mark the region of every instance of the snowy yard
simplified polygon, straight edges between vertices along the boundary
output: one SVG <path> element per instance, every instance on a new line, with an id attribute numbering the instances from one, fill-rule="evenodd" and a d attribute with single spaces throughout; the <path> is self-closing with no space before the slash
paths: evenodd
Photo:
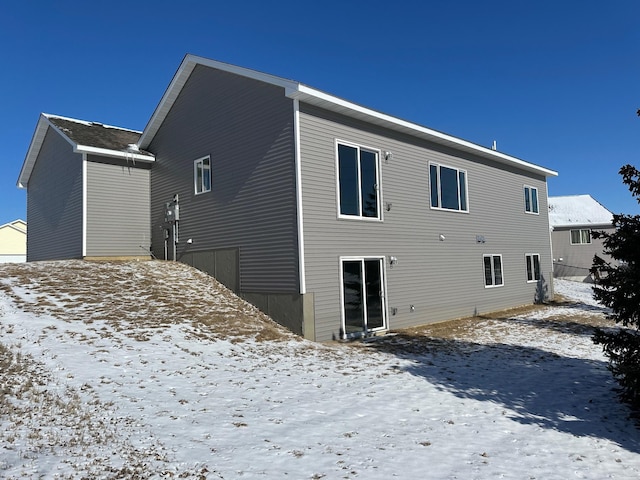
<path id="1" fill-rule="evenodd" d="M 604 324 L 603 309 L 592 300 L 589 285 L 557 281 L 555 290 L 567 300 L 555 305 L 429 327 L 356 344 L 319 345 L 293 337 L 203 275 L 183 265 L 160 262 L 93 264 L 78 262 L 51 262 L 0 267 L 0 478 L 49 478 L 356 479 L 570 479 L 640 479 L 640 432 L 629 418 L 628 408 L 618 402 L 603 354 L 590 342 L 591 325 Z M 175 303 L 171 292 L 184 292 Z"/>

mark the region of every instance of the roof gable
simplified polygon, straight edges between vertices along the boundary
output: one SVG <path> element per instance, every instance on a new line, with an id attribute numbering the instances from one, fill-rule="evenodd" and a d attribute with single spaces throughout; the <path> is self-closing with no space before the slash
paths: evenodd
<path id="1" fill-rule="evenodd" d="M 557 172 L 447 134 L 367 108 L 288 79 L 188 54 L 183 60 L 143 132 L 139 142 L 140 148 L 148 148 L 186 83 L 191 73 L 197 65 L 213 68 L 283 87 L 285 96 L 335 112 L 452 148 L 486 158 L 546 177 L 557 176 Z"/>
<path id="2" fill-rule="evenodd" d="M 25 224 L 27 223 L 22 220 L 18 219 L 11 222 L 6 223 L 2 225 L 0 225 L 0 230 L 7 229 L 9 229 L 14 230 L 26 235 L 26 231 L 27 225 Z"/>
<path id="3" fill-rule="evenodd" d="M 105 125 L 95 122 L 90 122 L 42 113 L 40 116 L 19 176 L 17 184 L 21 189 L 26 187 L 41 149 L 47 132 L 50 129 L 63 137 L 72 146 L 74 153 L 84 153 L 140 161 L 153 162 L 154 158 L 152 154 L 138 149 L 137 145 L 141 132 Z"/>
<path id="4" fill-rule="evenodd" d="M 612 224 L 613 214 L 588 194 L 583 195 L 559 196 L 551 196 L 548 198 L 549 210 L 549 219 L 551 227 L 574 226 L 607 226 Z"/>

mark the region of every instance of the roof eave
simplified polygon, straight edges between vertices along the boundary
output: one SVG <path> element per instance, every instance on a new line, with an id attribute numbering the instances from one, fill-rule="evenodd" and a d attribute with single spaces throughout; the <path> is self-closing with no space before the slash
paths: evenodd
<path id="1" fill-rule="evenodd" d="M 557 172 L 522 160 L 517 158 L 450 135 L 367 108 L 303 85 L 299 85 L 296 89 L 289 89 L 285 92 L 287 96 L 322 108 L 388 128 L 446 146 L 484 157 L 492 159 L 501 163 L 513 165 L 525 170 L 548 177 L 557 176 Z"/>
<path id="2" fill-rule="evenodd" d="M 197 65 L 207 66 L 279 86 L 284 88 L 287 97 L 318 106 L 322 108 L 356 118 L 433 142 L 467 152 L 502 163 L 515 166 L 523 170 L 547 177 L 558 176 L 557 172 L 482 146 L 364 107 L 290 80 L 238 66 L 188 54 L 183 60 L 137 143 L 142 150 L 148 148 L 192 72 Z"/>
<path id="3" fill-rule="evenodd" d="M 69 143 L 73 149 L 73 153 L 81 153 L 92 154 L 121 159 L 151 163 L 155 161 L 155 157 L 151 155 L 127 151 L 121 151 L 89 146 L 79 145 L 74 142 L 49 120 L 49 115 L 43 113 L 40 116 L 31 142 L 17 181 L 17 187 L 21 189 L 26 189 L 33 169 L 47 132 L 50 127 Z"/>
<path id="4" fill-rule="evenodd" d="M 123 159 L 139 161 L 151 163 L 155 161 L 155 157 L 153 155 L 149 155 L 127 151 L 121 151 L 89 146 L 77 145 L 74 149 L 74 153 L 84 153 Z"/>
<path id="5" fill-rule="evenodd" d="M 613 221 L 608 223 L 575 223 L 553 224 L 552 226 L 554 229 L 559 228 L 569 228 L 573 229 L 586 228 L 593 229 L 606 228 L 610 228 L 614 227 Z"/>

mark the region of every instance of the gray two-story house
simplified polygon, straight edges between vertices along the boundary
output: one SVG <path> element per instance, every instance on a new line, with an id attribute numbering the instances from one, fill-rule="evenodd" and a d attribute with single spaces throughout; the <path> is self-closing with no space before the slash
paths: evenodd
<path id="1" fill-rule="evenodd" d="M 583 282 L 593 282 L 597 280 L 590 272 L 595 254 L 609 262 L 618 263 L 604 252 L 603 240 L 592 238 L 592 231 L 604 231 L 612 234 L 615 230 L 613 223 L 613 214 L 589 194 L 578 195 L 558 196 L 549 197 L 549 217 L 552 230 L 552 244 L 554 268 L 554 277 Z"/>
<path id="2" fill-rule="evenodd" d="M 150 228 L 152 252 L 156 257 L 181 260 L 208 272 L 295 332 L 318 341 L 365 335 L 529 304 L 552 294 L 552 263 L 547 200 L 547 178 L 556 172 L 493 150 L 350 102 L 290 80 L 188 54 L 183 61 L 135 146 L 150 156 Z"/>

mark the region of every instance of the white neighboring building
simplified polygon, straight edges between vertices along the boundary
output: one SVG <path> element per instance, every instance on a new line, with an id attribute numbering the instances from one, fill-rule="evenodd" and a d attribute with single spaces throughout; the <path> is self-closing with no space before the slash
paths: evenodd
<path id="1" fill-rule="evenodd" d="M 27 225 L 25 221 L 19 219 L 0 226 L 0 263 L 15 262 L 26 262 L 26 247 Z"/>
<path id="2" fill-rule="evenodd" d="M 548 201 L 549 207 L 549 220 L 552 231 L 552 247 L 554 267 L 554 277 L 587 282 L 594 280 L 589 272 L 596 254 L 610 262 L 611 258 L 603 254 L 603 244 L 601 239 L 592 239 L 591 230 L 613 231 L 613 214 L 587 193 L 586 195 L 550 196 Z"/>

